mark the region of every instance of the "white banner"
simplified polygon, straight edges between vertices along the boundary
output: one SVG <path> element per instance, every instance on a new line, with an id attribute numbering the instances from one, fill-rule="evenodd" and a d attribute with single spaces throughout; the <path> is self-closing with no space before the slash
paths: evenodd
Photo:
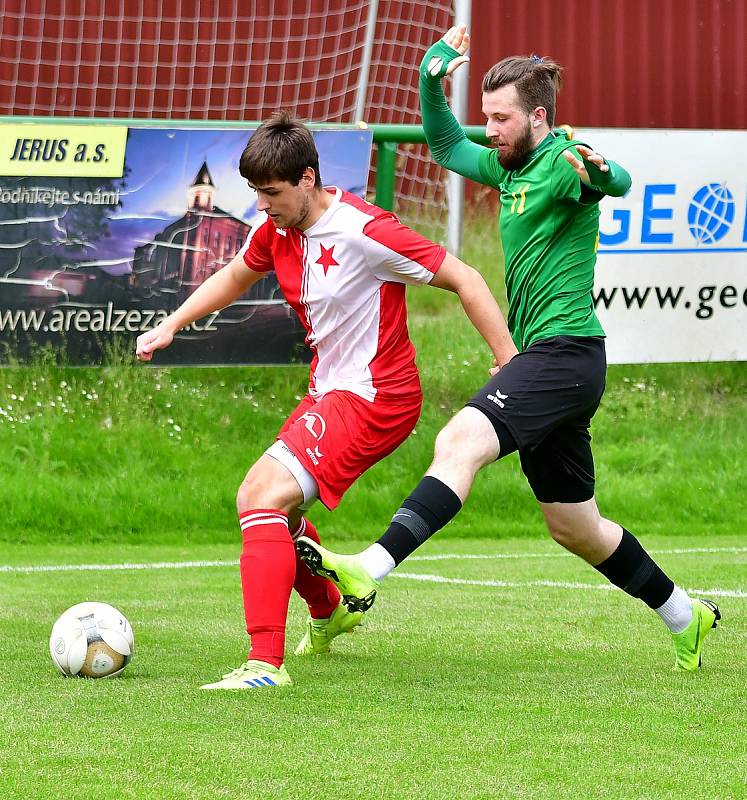
<path id="1" fill-rule="evenodd" d="M 600 235 L 594 294 L 597 314 L 606 332 L 609 363 L 632 363 L 723 360 L 747 360 L 747 158 L 747 131 L 599 129 L 576 130 L 575 137 L 625 167 L 632 176 L 632 187 L 624 198 L 606 198 L 601 202 Z"/>

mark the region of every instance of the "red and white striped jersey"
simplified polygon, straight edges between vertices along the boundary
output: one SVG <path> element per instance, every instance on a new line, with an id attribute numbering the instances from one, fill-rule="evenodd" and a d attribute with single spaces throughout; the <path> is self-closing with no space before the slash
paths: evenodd
<path id="1" fill-rule="evenodd" d="M 297 313 L 307 333 L 306 342 L 313 352 L 309 386 L 311 396 L 320 397 L 332 390 L 348 390 L 372 402 L 378 393 L 391 399 L 420 392 L 414 349 L 407 330 L 405 284 L 429 284 L 445 257 L 446 251 L 403 225 L 392 214 L 334 187 L 327 189 L 333 196 L 333 203 L 307 231 L 277 228 L 268 216 L 253 228 L 242 253 L 247 267 L 260 272 L 274 270 L 286 300 Z"/>

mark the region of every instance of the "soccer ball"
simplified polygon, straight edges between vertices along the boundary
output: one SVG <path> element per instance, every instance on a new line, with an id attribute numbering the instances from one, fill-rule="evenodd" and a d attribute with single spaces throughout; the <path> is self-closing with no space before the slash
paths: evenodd
<path id="1" fill-rule="evenodd" d="M 68 609 L 60 616 L 53 626 L 49 643 L 52 660 L 63 675 L 93 678 L 109 677 L 119 674 L 129 662 L 134 648 L 134 636 L 131 626 L 123 614 L 111 605 L 98 602 L 82 602 Z"/>

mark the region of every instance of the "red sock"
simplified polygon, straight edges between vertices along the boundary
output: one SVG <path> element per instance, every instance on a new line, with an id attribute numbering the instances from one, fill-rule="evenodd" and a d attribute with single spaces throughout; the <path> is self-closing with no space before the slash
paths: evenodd
<path id="1" fill-rule="evenodd" d="M 243 541 L 243 548 L 240 560 L 240 571 L 246 623 L 246 627 L 251 639 L 249 658 L 267 662 L 279 667 L 284 661 L 285 631 L 288 605 L 296 570 L 294 545 L 288 530 L 288 519 L 286 513 L 273 509 L 254 509 L 240 513 L 239 517 Z"/>
<path id="2" fill-rule="evenodd" d="M 306 564 L 299 557 L 296 552 L 296 575 L 295 582 L 293 587 L 306 602 L 309 609 L 310 616 L 315 619 L 321 619 L 328 618 L 339 604 L 341 599 L 340 592 L 332 581 L 322 577 L 313 575 Z M 307 518 L 302 518 L 297 529 L 291 533 L 294 540 L 302 535 L 321 543 L 318 534 L 313 524 Z"/>

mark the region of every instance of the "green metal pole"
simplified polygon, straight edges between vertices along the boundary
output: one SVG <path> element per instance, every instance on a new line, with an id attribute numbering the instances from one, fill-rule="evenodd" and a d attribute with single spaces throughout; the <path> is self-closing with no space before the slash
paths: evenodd
<path id="1" fill-rule="evenodd" d="M 397 143 L 389 141 L 378 141 L 377 148 L 376 187 L 375 204 L 381 208 L 390 211 L 394 211 L 394 192 Z"/>
<path id="2" fill-rule="evenodd" d="M 381 125 L 373 124 L 369 126 L 373 133 L 373 140 L 377 148 L 377 158 L 375 196 L 375 204 L 382 209 L 394 211 L 394 195 L 396 164 L 397 143 L 427 143 L 422 126 L 416 125 Z M 464 131 L 468 138 L 481 144 L 487 144 L 489 141 L 485 135 L 485 129 L 481 126 L 465 126 Z"/>
<path id="3" fill-rule="evenodd" d="M 427 143 L 422 125 L 398 125 L 373 123 L 366 126 L 373 132 L 373 141 L 377 144 L 383 141 L 414 143 Z M 485 126 L 471 125 L 462 126 L 466 136 L 472 141 L 486 145 L 490 143 L 485 133 Z"/>

